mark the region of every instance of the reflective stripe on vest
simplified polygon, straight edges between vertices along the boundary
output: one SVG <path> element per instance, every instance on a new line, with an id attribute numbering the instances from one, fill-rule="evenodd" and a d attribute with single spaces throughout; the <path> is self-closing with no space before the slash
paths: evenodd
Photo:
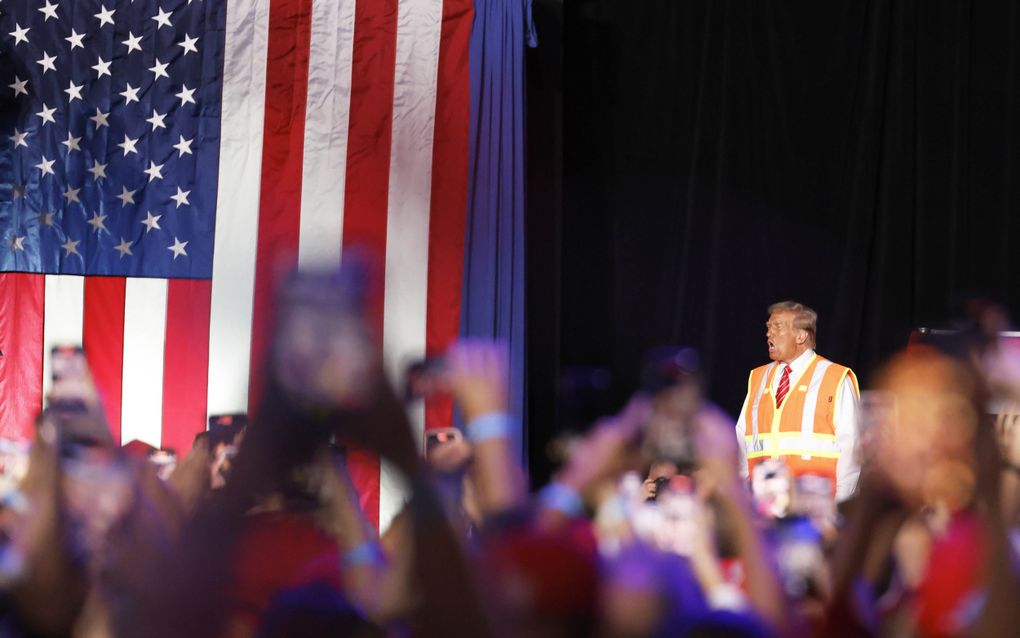
<path id="1" fill-rule="evenodd" d="M 808 390 L 805 399 L 801 428 L 802 434 L 806 437 L 814 434 L 815 411 L 817 406 L 818 396 L 826 371 L 832 365 L 830 361 L 822 359 L 818 362 L 808 386 Z"/>
<path id="2" fill-rule="evenodd" d="M 840 449 L 834 435 L 816 434 L 812 433 L 807 435 L 797 432 L 779 432 L 773 437 L 765 438 L 755 441 L 749 436 L 745 437 L 748 460 L 775 456 L 792 455 L 808 457 L 831 458 L 840 458 Z"/>
<path id="3" fill-rule="evenodd" d="M 752 370 L 748 383 L 751 411 L 744 424 L 745 446 L 748 462 L 759 461 L 765 457 L 800 456 L 802 461 L 810 461 L 812 457 L 831 462 L 839 458 L 840 450 L 832 430 L 834 425 L 828 417 L 818 423 L 818 410 L 834 411 L 832 403 L 839 393 L 844 378 L 849 376 L 856 391 L 856 380 L 849 369 L 831 362 L 815 353 L 805 370 L 791 383 L 790 392 L 799 394 L 794 406 L 788 398 L 781 408 L 776 408 L 771 389 L 772 376 L 779 366 L 774 362 Z M 769 423 L 763 425 L 760 419 L 770 419 Z M 766 406 L 763 401 L 773 401 Z M 816 426 L 822 431 L 815 433 Z"/>
<path id="4" fill-rule="evenodd" d="M 758 440 L 759 427 L 758 420 L 758 413 L 760 405 L 765 389 L 769 382 L 773 369 L 778 365 L 774 362 L 769 364 L 764 372 L 762 380 L 756 393 L 753 403 L 751 412 L 752 428 L 752 437 L 754 441 Z"/>

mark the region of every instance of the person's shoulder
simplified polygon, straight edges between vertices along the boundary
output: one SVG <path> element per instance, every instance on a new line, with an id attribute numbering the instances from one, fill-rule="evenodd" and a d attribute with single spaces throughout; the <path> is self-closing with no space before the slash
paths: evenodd
<path id="1" fill-rule="evenodd" d="M 829 368 L 835 372 L 837 372 L 841 375 L 847 373 L 851 374 L 856 376 L 852 369 L 848 366 L 835 362 L 826 358 L 819 354 L 818 353 L 819 360 L 825 361 L 829 363 Z"/>

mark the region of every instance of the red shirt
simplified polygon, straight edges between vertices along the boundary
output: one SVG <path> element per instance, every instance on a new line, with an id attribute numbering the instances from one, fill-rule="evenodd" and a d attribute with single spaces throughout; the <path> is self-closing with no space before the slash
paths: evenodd
<path id="1" fill-rule="evenodd" d="M 232 557 L 233 583 L 230 596 L 236 613 L 256 624 L 277 595 L 283 590 L 315 582 L 324 582 L 342 591 L 340 567 L 340 551 L 335 540 L 316 527 L 311 515 L 302 513 L 274 512 L 249 516 L 234 548 Z"/>

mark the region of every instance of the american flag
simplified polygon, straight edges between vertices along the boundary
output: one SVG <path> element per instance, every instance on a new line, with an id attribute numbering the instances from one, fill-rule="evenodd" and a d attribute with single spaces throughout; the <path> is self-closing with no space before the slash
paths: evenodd
<path id="1" fill-rule="evenodd" d="M 458 331 L 467 189 L 471 0 L 0 0 L 0 281 L 0 436 L 26 439 L 50 380 L 48 349 L 57 343 L 83 343 L 114 434 L 121 441 L 139 440 L 185 452 L 209 414 L 245 411 L 258 394 L 275 281 L 285 268 L 336 265 L 344 245 L 359 244 L 382 254 L 385 285 L 377 315 L 391 372 L 404 361 L 444 349 Z M 350 463 L 369 519 L 384 526 L 401 505 L 399 484 L 370 454 L 354 452 Z M 448 404 L 417 407 L 413 419 L 420 428 L 448 422 Z"/>

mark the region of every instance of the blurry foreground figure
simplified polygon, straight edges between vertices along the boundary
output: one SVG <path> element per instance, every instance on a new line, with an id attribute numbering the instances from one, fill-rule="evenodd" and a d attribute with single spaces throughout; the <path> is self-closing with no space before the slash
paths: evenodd
<path id="1" fill-rule="evenodd" d="M 70 345 L 53 349 L 54 379 L 47 406 L 38 419 L 36 435 L 31 448 L 27 473 L 18 489 L 9 492 L 3 504 L 2 594 L 5 604 L 2 635 L 70 635 L 103 636 L 115 634 L 114 622 L 126 605 L 130 605 L 143 580 L 151 547 L 166 547 L 174 541 L 188 514 L 196 492 L 190 468 L 178 472 L 176 482 L 159 479 L 159 467 L 144 454 L 132 454 L 140 446 L 115 447 L 81 347 Z"/>
<path id="2" fill-rule="evenodd" d="M 893 358 L 877 378 L 876 389 L 885 407 L 871 416 L 868 466 L 837 554 L 834 601 L 825 635 L 1005 636 L 1017 627 L 1018 576 L 1016 558 L 1008 546 L 999 497 L 1001 459 L 991 418 L 986 413 L 987 397 L 982 378 L 967 360 L 955 359 L 928 347 L 915 347 Z"/>
<path id="3" fill-rule="evenodd" d="M 282 285 L 262 400 L 243 436 L 230 437 L 227 444 L 236 448 L 221 488 L 206 495 L 175 546 L 152 553 L 147 583 L 138 591 L 136 604 L 118 619 L 121 634 L 155 636 L 375 636 L 404 623 L 420 635 L 452 635 L 459 625 L 467 636 L 489 634 L 460 546 L 420 456 L 407 415 L 383 373 L 382 354 L 368 302 L 376 290 L 371 262 L 355 250 L 346 250 L 340 272 L 294 274 Z M 409 489 L 405 556 L 388 555 L 363 513 L 347 467 L 347 457 L 354 454 L 377 454 L 401 473 Z M 418 596 L 408 604 L 394 603 L 397 593 L 411 590 Z"/>

